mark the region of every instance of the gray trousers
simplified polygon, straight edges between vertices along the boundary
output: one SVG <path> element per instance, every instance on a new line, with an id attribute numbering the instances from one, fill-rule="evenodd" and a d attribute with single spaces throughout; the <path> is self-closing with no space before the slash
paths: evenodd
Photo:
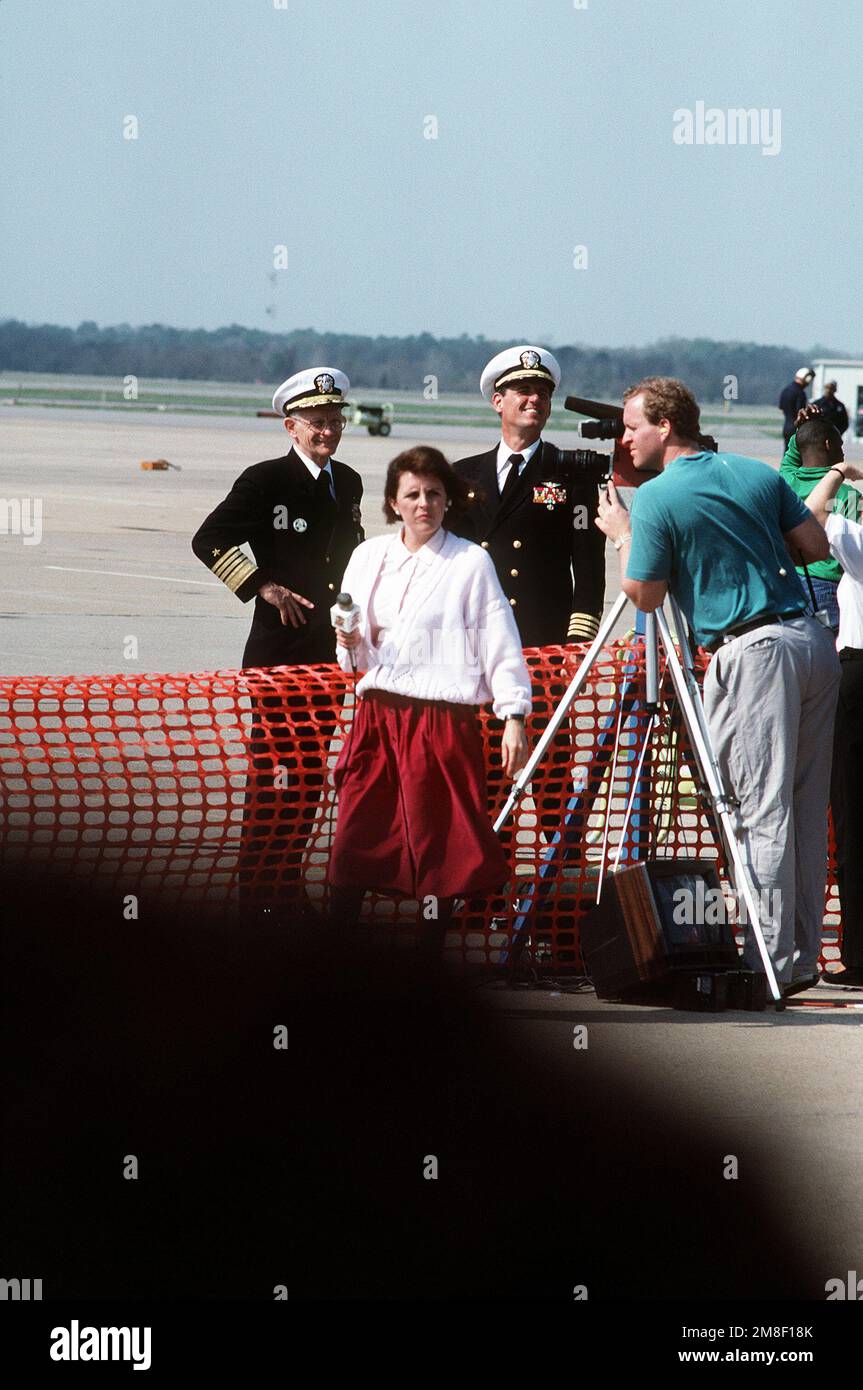
<path id="1" fill-rule="evenodd" d="M 722 646 L 713 656 L 704 681 L 704 708 L 726 789 L 738 799 L 737 830 L 754 884 L 766 943 L 779 983 L 816 973 L 821 941 L 827 868 L 827 820 L 833 729 L 840 671 L 833 635 L 812 617 L 804 616 L 752 630 Z M 747 931 L 744 955 L 749 969 L 762 968 L 751 933 Z"/>

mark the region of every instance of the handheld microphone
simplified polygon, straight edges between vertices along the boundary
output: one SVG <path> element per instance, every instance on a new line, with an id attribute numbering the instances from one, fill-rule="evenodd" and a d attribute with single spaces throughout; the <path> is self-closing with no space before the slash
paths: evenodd
<path id="1" fill-rule="evenodd" d="M 359 629 L 361 620 L 360 608 L 353 601 L 350 593 L 342 592 L 337 595 L 336 600 L 330 611 L 331 623 L 336 630 L 348 634 Z M 353 671 L 355 675 L 357 670 L 354 651 L 350 648 L 349 653 Z"/>
<path id="2" fill-rule="evenodd" d="M 361 614 L 358 606 L 354 603 L 350 594 L 343 592 L 336 595 L 336 601 L 330 611 L 332 624 L 336 629 L 340 629 L 346 633 L 350 633 L 359 627 Z"/>

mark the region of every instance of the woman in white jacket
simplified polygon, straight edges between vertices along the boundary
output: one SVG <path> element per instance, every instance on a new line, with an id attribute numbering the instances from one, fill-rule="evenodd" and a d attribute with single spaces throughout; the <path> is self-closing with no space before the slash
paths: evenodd
<path id="1" fill-rule="evenodd" d="M 430 897 L 437 902 L 437 921 L 424 924 L 436 949 L 441 946 L 455 896 L 487 895 L 500 889 L 509 876 L 508 864 L 487 815 L 485 773 L 476 708 L 492 700 L 495 714 L 505 720 L 501 749 L 504 774 L 514 778 L 528 759 L 524 720 L 531 707 L 530 682 L 515 621 L 487 552 L 445 530 L 446 513 L 464 504 L 466 488 L 438 449 L 419 447 L 401 453 L 388 467 L 383 511 L 388 521 L 401 521 L 400 532 L 363 542 L 352 554 L 341 586 L 361 609 L 361 626 L 350 634 L 338 632 L 338 657 L 343 669 L 361 671 L 355 720 L 334 774 L 338 793 L 338 821 L 330 865 L 332 919 L 342 924 L 358 919 L 364 891 L 373 888 L 426 902 Z"/>

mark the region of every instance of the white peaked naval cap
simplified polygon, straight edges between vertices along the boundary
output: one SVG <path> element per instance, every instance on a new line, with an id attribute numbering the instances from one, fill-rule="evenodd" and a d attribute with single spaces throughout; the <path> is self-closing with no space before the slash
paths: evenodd
<path id="1" fill-rule="evenodd" d="M 281 415 L 286 415 L 295 409 L 335 404 L 347 405 L 346 397 L 351 385 L 346 375 L 337 369 L 328 367 L 317 367 L 303 370 L 292 375 L 278 387 L 273 396 L 273 409 Z"/>
<path id="2" fill-rule="evenodd" d="M 506 386 L 521 380 L 540 378 L 550 382 L 553 390 L 560 384 L 561 370 L 556 358 L 546 349 L 533 345 L 517 345 L 500 352 L 488 362 L 481 375 L 480 388 L 484 397 L 490 402 L 495 391 L 501 390 Z"/>

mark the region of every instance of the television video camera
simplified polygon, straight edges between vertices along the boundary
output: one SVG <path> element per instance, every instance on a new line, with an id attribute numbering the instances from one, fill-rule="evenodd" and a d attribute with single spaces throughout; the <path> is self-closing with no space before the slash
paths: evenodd
<path id="1" fill-rule="evenodd" d="M 579 432 L 583 439 L 614 440 L 613 453 L 609 454 L 591 449 L 568 451 L 568 455 L 576 468 L 600 485 L 612 479 L 618 487 L 636 487 L 656 475 L 651 471 L 634 469 L 628 449 L 621 443 L 624 432 L 623 407 L 569 395 L 564 402 L 565 409 L 590 418 L 581 423 Z M 700 435 L 698 441 L 702 448 L 711 452 L 718 452 L 718 442 L 711 436 Z"/>

